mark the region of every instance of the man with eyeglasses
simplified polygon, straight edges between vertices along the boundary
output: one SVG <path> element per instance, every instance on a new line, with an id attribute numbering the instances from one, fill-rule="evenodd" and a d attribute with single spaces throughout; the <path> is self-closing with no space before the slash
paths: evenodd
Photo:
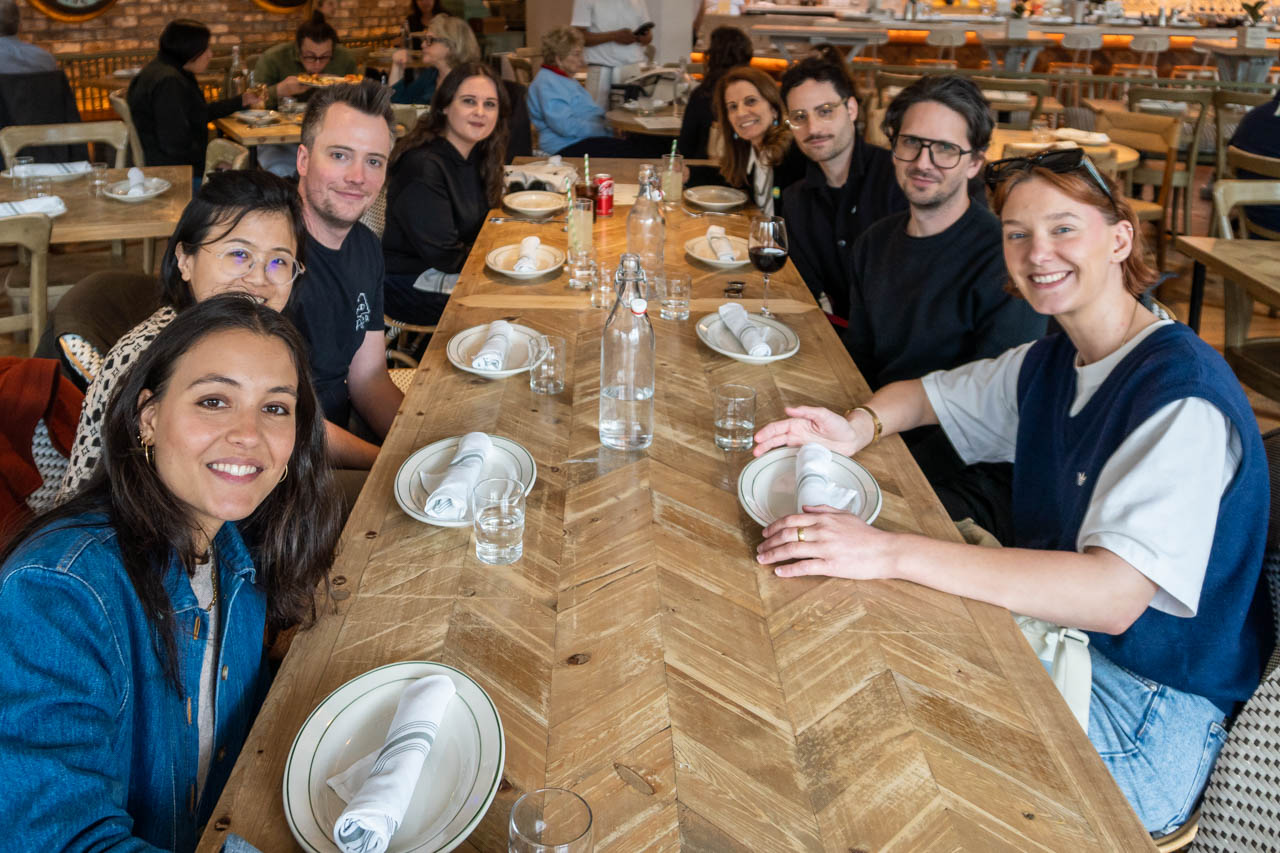
<path id="1" fill-rule="evenodd" d="M 849 324 L 844 342 L 873 391 L 887 384 L 993 356 L 1044 335 L 1046 319 L 1007 291 L 1000 222 L 987 207 L 970 199 L 969 186 L 982 170 L 993 126 L 988 104 L 977 87 L 964 77 L 927 75 L 902 91 L 888 107 L 882 127 L 892 146 L 893 168 L 910 209 L 877 221 L 860 236 L 852 250 Z M 1005 542 L 1012 532 L 1011 499 L 1012 466 L 985 464 L 965 467 L 939 427 L 926 427 L 902 434 L 905 441 L 953 519 L 970 518 Z"/>
<path id="2" fill-rule="evenodd" d="M 849 314 L 849 264 L 853 244 L 861 233 L 874 222 L 906 207 L 906 201 L 896 183 L 889 151 L 864 143 L 856 134 L 858 107 L 852 82 L 843 67 L 820 57 L 810 57 L 791 67 L 782 77 L 781 93 L 796 144 L 810 160 L 806 176 L 783 191 L 780 214 L 787 220 L 791 257 L 812 292 L 838 324 Z"/>

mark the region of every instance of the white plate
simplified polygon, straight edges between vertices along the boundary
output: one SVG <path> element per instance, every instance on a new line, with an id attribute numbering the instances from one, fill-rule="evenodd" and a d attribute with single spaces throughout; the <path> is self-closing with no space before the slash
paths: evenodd
<path id="1" fill-rule="evenodd" d="M 535 264 L 538 268 L 532 272 L 516 272 L 513 268 L 520 256 L 520 244 L 512 244 L 492 250 L 486 257 L 486 266 L 494 271 L 512 278 L 524 280 L 540 277 L 558 270 L 566 261 L 565 251 L 541 242 L 535 254 Z"/>
<path id="2" fill-rule="evenodd" d="M 106 196 L 115 200 L 128 203 L 138 203 L 157 197 L 171 188 L 170 182 L 162 178 L 154 177 L 146 177 L 144 181 L 144 192 L 139 195 L 128 195 L 130 185 L 128 180 L 121 181 L 108 185 L 106 189 Z"/>
<path id="3" fill-rule="evenodd" d="M 511 338 L 504 368 L 497 371 L 483 370 L 473 367 L 471 361 L 486 341 L 489 324 L 483 324 L 458 332 L 449 340 L 446 350 L 448 359 L 460 370 L 493 379 L 504 378 L 529 370 L 531 340 L 542 334 L 529 327 L 512 323 L 511 328 Z"/>
<path id="4" fill-rule="evenodd" d="M 254 126 L 260 126 L 273 123 L 280 121 L 281 117 L 280 113 L 273 110 L 257 109 L 247 109 L 234 112 L 231 116 L 244 123 Z"/>
<path id="5" fill-rule="evenodd" d="M 666 107 L 670 102 L 660 98 L 641 98 L 635 100 L 625 101 L 622 105 L 625 110 L 640 115 L 651 115 Z"/>
<path id="6" fill-rule="evenodd" d="M 742 191 L 728 187 L 714 186 L 700 186 L 686 189 L 683 194 L 684 200 L 708 210 L 719 211 L 727 211 L 744 205 L 748 200 L 747 195 Z"/>
<path id="7" fill-rule="evenodd" d="M 700 340 L 713 350 L 736 360 L 751 364 L 764 364 L 788 358 L 798 351 L 800 343 L 796 333 L 777 319 L 755 314 L 750 315 L 751 321 L 764 329 L 765 336 L 773 351 L 772 355 L 765 357 L 754 357 L 746 354 L 736 336 L 726 326 L 717 312 L 700 317 L 696 325 L 696 332 Z"/>
<path id="8" fill-rule="evenodd" d="M 325 698 L 307 719 L 294 740 L 284 771 L 283 800 L 286 819 L 295 838 L 304 850 L 322 853 L 338 850 L 332 839 L 333 826 L 346 806 L 325 781 L 365 755 L 381 747 L 405 686 L 422 677 L 440 674 L 449 676 L 457 688 L 430 752 L 401 827 L 391 841 L 387 853 L 452 851 L 474 830 L 492 802 L 500 783 L 505 760 L 505 739 L 502 723 L 492 700 L 476 682 L 455 668 L 432 662 L 401 662 L 374 669 L 347 682 Z"/>
<path id="9" fill-rule="evenodd" d="M 428 517 L 423 510 L 428 493 L 421 484 L 418 474 L 423 472 L 429 475 L 443 474 L 455 455 L 461 436 L 454 436 L 433 443 L 416 451 L 408 457 L 397 472 L 394 491 L 396 501 L 406 514 L 422 522 L 436 526 L 460 528 L 472 526 L 470 511 L 461 521 L 442 521 Z M 532 456 L 523 446 L 508 438 L 490 435 L 493 444 L 479 479 L 500 478 L 516 479 L 525 484 L 525 494 L 529 493 L 536 480 L 536 464 Z"/>
<path id="10" fill-rule="evenodd" d="M 742 470 L 738 479 L 738 495 L 740 503 L 754 521 L 764 527 L 781 517 L 796 513 L 795 458 L 799 451 L 798 447 L 778 447 L 749 462 Z M 881 490 L 872 474 L 854 460 L 833 452 L 831 479 L 840 486 L 856 490 L 861 500 L 854 513 L 870 525 L 881 511 L 883 500 Z"/>
<path id="11" fill-rule="evenodd" d="M 502 200 L 503 205 L 515 212 L 530 217 L 541 217 L 550 216 L 564 208 L 566 204 L 565 194 L 539 190 L 525 190 L 505 195 Z"/>
<path id="12" fill-rule="evenodd" d="M 726 235 L 731 244 L 735 254 L 735 261 L 721 261 L 711 250 L 706 235 L 690 239 L 685 245 L 685 252 L 695 259 L 714 267 L 725 269 L 737 268 L 750 263 L 748 251 L 749 247 L 748 241 L 744 238 L 730 235 Z"/>

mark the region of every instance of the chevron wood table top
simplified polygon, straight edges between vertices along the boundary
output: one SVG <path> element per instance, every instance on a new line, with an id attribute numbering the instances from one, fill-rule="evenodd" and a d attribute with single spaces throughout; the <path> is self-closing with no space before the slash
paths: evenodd
<path id="1" fill-rule="evenodd" d="M 365 671 L 398 660 L 436 660 L 465 670 L 493 697 L 505 726 L 507 757 L 498 796 L 462 850 L 505 851 L 509 809 L 522 792 L 545 786 L 571 787 L 591 804 L 597 851 L 1150 850 L 1154 847 L 1005 610 L 904 583 L 778 578 L 752 560 L 761 531 L 738 504 L 735 480 L 750 454 L 722 452 L 712 443 L 712 387 L 723 382 L 744 382 L 758 390 L 758 425 L 782 416 L 784 404 L 820 404 L 842 409 L 869 396 L 864 381 L 791 265 L 775 276 L 770 307 L 801 337 L 800 351 L 790 359 L 758 367 L 721 357 L 698 342 L 693 323 L 720 303 L 725 280 L 746 279 L 747 310 L 759 310 L 760 276 L 748 268 L 726 273 L 685 259 L 681 246 L 713 221 L 745 236 L 747 218 L 694 219 L 675 211 L 668 216 L 668 264 L 689 264 L 694 280 L 693 318 L 683 323 L 655 319 L 658 371 L 654 444 L 644 453 L 602 449 L 597 437 L 599 342 L 606 311 L 590 308 L 587 294 L 567 289 L 564 271 L 522 284 L 485 270 L 484 254 L 533 233 L 563 249 L 566 237 L 558 224 L 486 223 L 344 533 L 329 613 L 295 639 L 199 847 L 213 853 L 233 831 L 269 853 L 296 849 L 281 806 L 282 772 L 293 738 L 312 709 L 333 689 Z M 475 559 L 470 530 L 429 527 L 406 516 L 391 497 L 394 474 L 410 453 L 431 442 L 472 430 L 510 437 L 533 452 L 539 472 L 527 505 L 523 558 L 512 566 L 485 566 Z M 523 374 L 493 382 L 451 367 L 444 348 L 453 333 L 503 316 L 567 339 L 571 355 L 565 392 L 534 396 Z M 877 526 L 949 539 L 958 535 L 902 443 L 895 436 L 859 455 L 885 491 Z M 597 255 L 611 267 L 625 246 L 625 209 L 595 226 Z"/>
<path id="2" fill-rule="evenodd" d="M 84 176 L 51 184 L 51 192 L 63 199 L 68 211 L 53 219 L 51 242 L 55 244 L 115 239 L 166 238 L 170 236 L 192 196 L 191 184 L 192 170 L 190 166 L 148 166 L 142 168 L 146 176 L 164 178 L 172 186 L 158 197 L 135 203 L 122 202 L 108 197 L 90 195 L 90 177 Z M 26 199 L 28 192 L 20 191 L 13 180 L 0 179 L 0 203 Z M 128 169 L 109 169 L 106 176 L 110 185 L 128 178 Z"/>

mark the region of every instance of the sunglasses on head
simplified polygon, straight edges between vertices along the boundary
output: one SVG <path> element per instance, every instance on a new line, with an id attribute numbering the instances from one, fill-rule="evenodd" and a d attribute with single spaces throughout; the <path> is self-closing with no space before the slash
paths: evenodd
<path id="1" fill-rule="evenodd" d="M 1041 167 L 1060 174 L 1082 169 L 1087 173 L 1108 199 L 1115 210 L 1116 201 L 1107 183 L 1082 149 L 1077 148 L 1047 150 L 1027 157 L 1006 158 L 989 163 L 985 168 L 984 179 L 987 186 L 991 188 L 1015 175 L 1031 171 L 1034 167 Z"/>

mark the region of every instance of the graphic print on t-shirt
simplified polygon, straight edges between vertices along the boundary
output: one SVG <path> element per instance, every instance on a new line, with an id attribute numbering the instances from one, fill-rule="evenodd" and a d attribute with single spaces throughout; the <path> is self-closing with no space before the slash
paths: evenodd
<path id="1" fill-rule="evenodd" d="M 371 316 L 370 308 L 365 292 L 361 292 L 357 295 L 356 314 L 356 323 L 355 327 L 357 331 L 365 329 Z"/>

